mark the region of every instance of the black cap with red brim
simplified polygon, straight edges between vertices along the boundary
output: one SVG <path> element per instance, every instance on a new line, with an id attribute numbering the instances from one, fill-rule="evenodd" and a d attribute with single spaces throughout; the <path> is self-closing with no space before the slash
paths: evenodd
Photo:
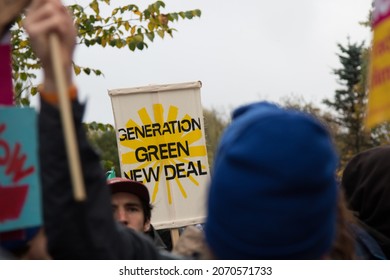
<path id="1" fill-rule="evenodd" d="M 141 199 L 143 201 L 149 204 L 150 202 L 150 198 L 148 190 L 145 185 L 139 182 L 131 180 L 124 178 L 114 178 L 107 181 L 108 185 L 110 188 L 112 194 L 120 192 L 130 193 L 135 195 Z"/>

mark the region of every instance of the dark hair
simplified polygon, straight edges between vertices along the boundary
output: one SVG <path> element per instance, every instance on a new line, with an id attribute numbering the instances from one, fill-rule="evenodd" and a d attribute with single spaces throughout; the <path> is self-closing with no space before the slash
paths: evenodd
<path id="1" fill-rule="evenodd" d="M 351 211 L 347 209 L 344 192 L 341 189 L 339 193 L 338 206 L 337 228 L 336 237 L 332 249 L 329 255 L 330 259 L 338 260 L 347 259 L 345 260 L 357 259 L 355 248 L 355 238 L 351 230 L 350 225 L 356 223 Z"/>
<path id="2" fill-rule="evenodd" d="M 140 200 L 142 204 L 142 206 L 144 217 L 144 223 L 145 223 L 149 220 L 150 222 L 151 218 L 151 212 L 153 208 L 153 206 L 151 204 L 147 203 L 141 199 Z"/>

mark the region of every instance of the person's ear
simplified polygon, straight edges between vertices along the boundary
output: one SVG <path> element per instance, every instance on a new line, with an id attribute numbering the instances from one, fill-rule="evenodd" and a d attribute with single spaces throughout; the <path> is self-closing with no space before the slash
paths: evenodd
<path id="1" fill-rule="evenodd" d="M 146 220 L 143 227 L 144 232 L 148 232 L 150 229 L 150 220 Z"/>

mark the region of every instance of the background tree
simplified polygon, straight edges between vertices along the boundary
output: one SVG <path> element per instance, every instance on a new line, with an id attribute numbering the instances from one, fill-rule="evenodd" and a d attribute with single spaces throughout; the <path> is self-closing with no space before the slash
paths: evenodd
<path id="1" fill-rule="evenodd" d="M 106 172 L 114 168 L 118 177 L 120 174 L 120 167 L 118 151 L 116 139 L 116 135 L 114 127 L 112 125 L 93 122 L 90 123 L 84 123 L 84 127 L 86 130 L 88 139 L 91 144 L 99 154 L 101 158 L 102 166 Z"/>
<path id="2" fill-rule="evenodd" d="M 116 1 L 104 0 L 93 0 L 91 1 L 78 1 L 86 3 L 85 7 L 79 4 L 68 5 L 68 9 L 73 13 L 75 22 L 78 26 L 78 43 L 88 47 L 98 45 L 102 47 L 127 48 L 131 51 L 142 50 L 148 47 L 148 41 L 153 42 L 156 36 L 163 38 L 167 35 L 172 37 L 175 30 L 169 25 L 181 19 L 191 19 L 195 17 L 200 17 L 201 11 L 197 9 L 188 11 L 165 13 L 161 12 L 165 7 L 164 1 L 157 1 L 149 5 L 146 9 L 142 10 L 137 6 L 133 4 L 121 6 L 112 6 Z M 15 104 L 29 106 L 29 95 L 36 95 L 37 89 L 34 83 L 36 76 L 36 71 L 42 67 L 32 51 L 26 34 L 22 27 L 21 18 L 19 18 L 11 29 L 12 41 L 13 48 L 12 57 Z M 74 71 L 76 75 L 83 73 L 89 75 L 92 73 L 98 76 L 103 74 L 100 70 L 74 64 Z M 103 12 L 102 6 L 106 6 Z"/>
<path id="3" fill-rule="evenodd" d="M 281 99 L 281 105 L 282 107 L 296 110 L 304 112 L 311 115 L 319 120 L 323 124 L 328 128 L 334 139 L 336 145 L 339 146 L 339 143 L 336 142 L 336 136 L 340 133 L 341 129 L 340 125 L 334 120 L 334 116 L 331 112 L 319 107 L 311 102 L 306 101 L 302 96 L 288 96 Z"/>
<path id="4" fill-rule="evenodd" d="M 340 128 L 335 135 L 336 142 L 341 155 L 341 162 L 342 166 L 354 155 L 366 149 L 383 144 L 389 143 L 389 137 L 390 127 L 388 123 L 383 124 L 367 133 L 364 128 L 364 120 L 366 109 L 368 94 L 367 80 L 370 49 L 365 47 L 363 42 L 351 44 L 349 40 L 346 46 L 338 44 L 340 52 L 338 56 L 341 64 L 341 68 L 335 69 L 333 73 L 337 76 L 339 84 L 343 87 L 336 90 L 333 100 L 328 99 L 324 100 L 324 104 L 335 111 L 335 117 L 331 121 L 336 123 Z"/>
<path id="5" fill-rule="evenodd" d="M 204 108 L 203 111 L 205 127 L 205 134 L 207 146 L 208 160 L 211 169 L 212 167 L 215 153 L 221 136 L 224 130 L 228 124 L 228 121 L 224 120 L 222 113 L 214 109 L 209 110 Z"/>
<path id="6" fill-rule="evenodd" d="M 333 100 L 327 99 L 323 103 L 336 112 L 336 116 L 334 120 L 342 129 L 336 136 L 337 142 L 341 144 L 339 146 L 343 161 L 347 160 L 354 155 L 367 148 L 373 146 L 371 139 L 364 130 L 363 124 L 367 100 L 366 87 L 366 68 L 363 63 L 364 42 L 351 44 L 348 40 L 346 47 L 338 43 L 339 52 L 338 57 L 341 64 L 341 68 L 336 69 L 332 72 L 337 76 L 339 84 L 343 87 L 336 90 Z"/>

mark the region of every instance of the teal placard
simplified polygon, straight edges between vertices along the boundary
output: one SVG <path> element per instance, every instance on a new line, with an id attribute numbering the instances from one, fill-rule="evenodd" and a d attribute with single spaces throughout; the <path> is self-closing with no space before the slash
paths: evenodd
<path id="1" fill-rule="evenodd" d="M 39 175 L 37 135 L 37 119 L 35 110 L 31 108 L 1 107 L 0 110 L 0 232 L 14 230 L 41 225 L 42 221 L 41 196 Z"/>

